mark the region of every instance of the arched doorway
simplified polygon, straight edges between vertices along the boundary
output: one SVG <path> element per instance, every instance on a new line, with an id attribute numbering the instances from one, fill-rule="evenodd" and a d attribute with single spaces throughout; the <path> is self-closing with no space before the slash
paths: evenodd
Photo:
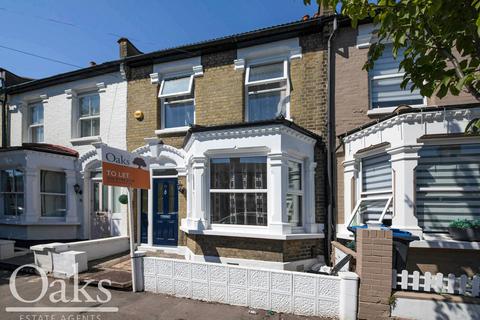
<path id="1" fill-rule="evenodd" d="M 142 245 L 153 246 L 178 246 L 180 217 L 179 212 L 179 179 L 183 179 L 185 175 L 185 167 L 184 154 L 183 150 L 166 145 L 153 143 L 136 150 L 135 152 L 150 159 L 151 181 L 151 190 L 139 190 L 137 194 L 137 221 L 138 225 L 137 230 L 139 236 L 137 238 Z"/>

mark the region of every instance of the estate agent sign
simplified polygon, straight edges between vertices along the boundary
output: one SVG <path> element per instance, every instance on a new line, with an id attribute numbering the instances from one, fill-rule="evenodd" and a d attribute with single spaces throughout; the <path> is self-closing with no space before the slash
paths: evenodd
<path id="1" fill-rule="evenodd" d="M 101 148 L 102 174 L 103 185 L 116 186 L 143 189 L 149 189 L 150 187 L 149 164 L 147 159 L 129 152 L 104 145 Z"/>

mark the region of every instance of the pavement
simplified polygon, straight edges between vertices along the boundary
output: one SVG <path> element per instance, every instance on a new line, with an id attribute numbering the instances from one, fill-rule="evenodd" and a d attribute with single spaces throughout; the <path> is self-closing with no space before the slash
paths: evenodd
<path id="1" fill-rule="evenodd" d="M 165 295 L 146 293 L 134 293 L 123 290 L 108 289 L 111 295 L 111 300 L 107 302 L 101 302 L 96 299 L 107 300 L 106 289 L 88 285 L 85 290 L 94 301 L 84 303 L 85 297 L 81 292 L 77 297 L 84 302 L 71 302 L 75 297 L 74 285 L 70 282 L 51 278 L 48 279 L 49 286 L 44 296 L 32 303 L 25 303 L 16 300 L 10 291 L 9 282 L 11 271 L 0 270 L 0 319 L 5 320 L 103 320 L 118 319 L 147 320 L 151 319 L 182 320 L 209 320 L 218 319 L 222 320 L 245 319 L 299 320 L 320 319 L 315 317 L 306 317 L 274 313 L 270 314 L 263 310 L 256 310 L 243 307 L 204 302 Z M 40 297 L 42 289 L 42 280 L 38 275 L 24 274 L 18 274 L 15 283 L 15 287 L 20 297 L 25 300 L 34 300 Z M 43 312 L 37 310 L 25 310 L 18 312 L 7 312 L 6 307 L 22 307 L 49 308 Z M 65 310 L 60 311 L 59 307 L 67 308 L 78 307 L 90 307 L 95 309 L 80 312 Z M 101 312 L 101 308 L 108 307 L 118 308 L 118 312 Z M 64 300 L 55 303 L 50 301 L 50 297 L 59 300 Z M 64 290 L 59 289 L 64 285 Z"/>

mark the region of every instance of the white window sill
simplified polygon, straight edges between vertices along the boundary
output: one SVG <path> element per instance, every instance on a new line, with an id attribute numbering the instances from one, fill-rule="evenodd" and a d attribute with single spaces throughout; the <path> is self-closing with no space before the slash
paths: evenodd
<path id="1" fill-rule="evenodd" d="M 186 233 L 195 234 L 205 235 L 220 236 L 234 237 L 249 238 L 263 239 L 282 240 L 287 240 L 310 239 L 319 239 L 324 238 L 324 233 L 303 233 L 287 234 L 283 235 L 275 234 L 248 232 L 237 231 L 231 230 L 232 231 L 208 230 L 200 230 L 202 231 L 194 230 L 187 230 L 182 227 L 180 229 Z"/>
<path id="2" fill-rule="evenodd" d="M 163 129 L 155 130 L 155 134 L 158 135 L 174 133 L 181 133 L 186 132 L 188 131 L 190 127 L 189 126 L 185 126 L 183 127 L 167 128 Z"/>
<path id="3" fill-rule="evenodd" d="M 72 145 L 76 145 L 89 144 L 95 142 L 100 142 L 101 140 L 100 136 L 90 136 L 92 137 L 87 137 L 75 138 L 71 139 L 70 142 Z"/>
<path id="4" fill-rule="evenodd" d="M 474 250 L 480 250 L 480 242 L 474 242 L 453 240 L 448 234 L 423 234 L 422 240 L 414 241 L 410 243 L 410 247 L 415 248 L 426 248 L 449 249 Z"/>
<path id="5" fill-rule="evenodd" d="M 16 220 L 10 219 L 0 219 L 0 225 L 26 225 L 24 226 L 33 225 L 65 225 L 63 226 L 70 225 L 80 225 L 80 223 L 76 222 L 75 223 L 62 221 L 54 220 L 48 221 L 50 220 L 43 220 L 41 219 L 37 221 L 33 222 L 28 222 L 20 219 Z"/>
<path id="6" fill-rule="evenodd" d="M 398 107 L 399 106 L 393 106 L 395 107 L 390 107 L 376 108 L 368 110 L 367 113 L 368 116 L 373 115 L 386 115 L 390 114 L 395 111 Z M 410 107 L 418 109 L 420 108 L 424 108 L 428 106 L 425 105 L 417 105 L 413 106 Z"/>

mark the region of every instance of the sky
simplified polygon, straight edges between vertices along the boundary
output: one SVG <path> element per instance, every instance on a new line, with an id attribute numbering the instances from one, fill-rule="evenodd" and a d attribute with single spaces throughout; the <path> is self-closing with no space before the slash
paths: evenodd
<path id="1" fill-rule="evenodd" d="M 142 52 L 149 52 L 284 23 L 299 20 L 306 14 L 314 15 L 317 6 L 305 6 L 302 0 L 139 0 L 21 0 L 0 0 L 0 66 L 19 75 L 37 79 L 88 66 L 90 61 L 100 63 L 118 59 L 118 45 L 116 41 L 123 36 L 129 38 Z M 71 65 L 49 61 L 21 53 L 13 50 L 18 50 L 60 61 Z"/>

